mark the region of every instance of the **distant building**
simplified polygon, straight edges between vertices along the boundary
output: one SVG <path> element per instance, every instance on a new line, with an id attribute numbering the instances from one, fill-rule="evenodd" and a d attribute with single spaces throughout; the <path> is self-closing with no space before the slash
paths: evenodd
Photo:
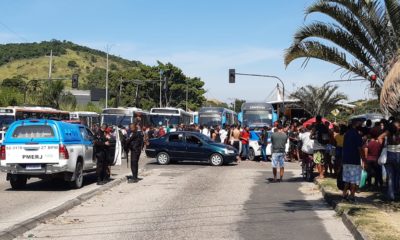
<path id="1" fill-rule="evenodd" d="M 75 96 L 78 105 L 86 105 L 90 102 L 91 102 L 96 105 L 99 105 L 101 100 L 104 99 L 105 99 L 105 89 L 98 89 L 94 88 L 96 89 L 84 90 L 77 90 L 71 89 L 73 90 L 68 90 L 71 94 Z"/>

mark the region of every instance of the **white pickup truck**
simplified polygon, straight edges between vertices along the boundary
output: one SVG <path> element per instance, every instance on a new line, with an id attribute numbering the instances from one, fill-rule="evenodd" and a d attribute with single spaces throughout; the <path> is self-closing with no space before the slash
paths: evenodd
<path id="1" fill-rule="evenodd" d="M 21 120 L 11 124 L 4 139 L 0 149 L 0 170 L 7 173 L 7 177 L 13 189 L 21 189 L 27 184 L 27 180 L 34 177 L 41 178 L 51 178 L 56 177 L 61 178 L 68 182 L 74 188 L 81 188 L 83 185 L 83 178 L 84 172 L 96 171 L 96 160 L 94 156 L 93 142 L 94 137 L 90 130 L 84 126 L 52 120 Z"/>

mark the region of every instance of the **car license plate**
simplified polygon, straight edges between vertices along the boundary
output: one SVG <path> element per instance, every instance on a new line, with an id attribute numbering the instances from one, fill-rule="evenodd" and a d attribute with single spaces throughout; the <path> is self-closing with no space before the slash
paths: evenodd
<path id="1" fill-rule="evenodd" d="M 41 169 L 41 165 L 40 164 L 37 164 L 33 165 L 26 165 L 26 169 L 29 170 L 40 170 Z"/>

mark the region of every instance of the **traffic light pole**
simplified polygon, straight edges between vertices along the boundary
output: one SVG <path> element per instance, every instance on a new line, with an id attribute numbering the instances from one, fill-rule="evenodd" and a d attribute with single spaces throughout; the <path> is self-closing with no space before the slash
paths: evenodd
<path id="1" fill-rule="evenodd" d="M 273 78 L 280 81 L 283 87 L 283 97 L 282 101 L 283 115 L 285 112 L 285 87 L 284 83 L 281 78 L 277 77 L 279 76 L 269 75 L 254 74 L 238 73 L 235 72 L 235 75 L 249 76 L 258 77 Z"/>

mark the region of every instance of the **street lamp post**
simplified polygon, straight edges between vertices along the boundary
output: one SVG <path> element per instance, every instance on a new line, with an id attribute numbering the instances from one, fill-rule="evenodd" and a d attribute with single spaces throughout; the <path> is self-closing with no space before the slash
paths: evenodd
<path id="1" fill-rule="evenodd" d="M 105 102 L 105 107 L 108 108 L 108 89 L 109 75 L 108 77 L 109 73 L 109 50 L 111 49 L 112 45 L 107 45 L 106 48 L 106 88 L 105 92 L 106 90 L 105 96 L 106 94 L 105 99 L 106 97 Z"/>
<path id="2" fill-rule="evenodd" d="M 164 70 L 160 69 L 160 88 L 159 99 L 159 103 L 161 109 L 162 106 L 162 77 L 163 71 Z"/>

